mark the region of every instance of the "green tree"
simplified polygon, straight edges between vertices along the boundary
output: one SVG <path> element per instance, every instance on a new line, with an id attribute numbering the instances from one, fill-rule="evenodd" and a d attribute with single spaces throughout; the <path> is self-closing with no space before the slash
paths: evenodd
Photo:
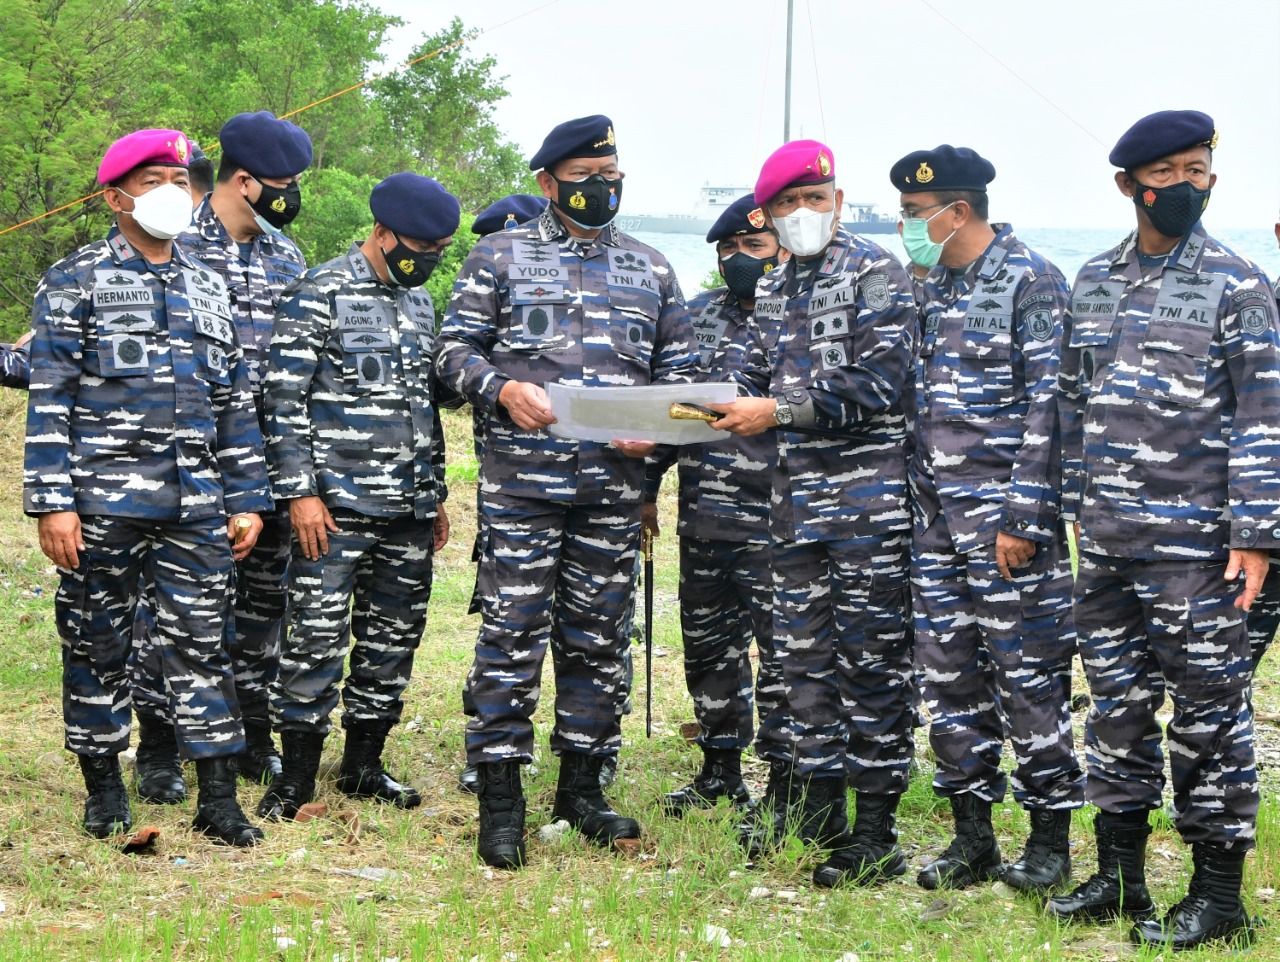
<path id="1" fill-rule="evenodd" d="M 378 51 L 390 28 L 403 24 L 398 18 L 385 15 L 361 0 L 175 0 L 174 18 L 168 26 L 167 46 L 180 54 L 170 62 L 180 65 L 167 73 L 171 103 L 181 104 L 180 115 L 185 129 L 214 156 L 218 131 L 226 119 L 240 112 L 266 110 L 281 117 L 361 82 L 383 60 Z M 384 148 L 386 123 L 369 98 L 357 90 L 328 100 L 291 118 L 310 135 L 315 153 L 314 168 L 341 167 L 356 174 L 377 173 L 390 151 Z"/>
<path id="2" fill-rule="evenodd" d="M 538 192 L 535 181 L 516 146 L 505 140 L 493 119 L 494 105 L 509 94 L 503 85 L 505 77 L 494 77 L 496 62 L 491 56 L 476 60 L 467 55 L 465 42 L 469 35 L 461 21 L 455 18 L 447 29 L 425 37 L 408 59 L 412 60 L 447 46 L 451 49 L 372 82 L 373 99 L 385 115 L 393 141 L 408 150 L 411 168 L 435 177 L 460 198 L 464 210 L 476 213 L 501 197 L 514 192 Z"/>
<path id="3" fill-rule="evenodd" d="M 374 223 L 369 204 L 369 195 L 380 179 L 371 175 L 356 175 L 337 167 L 307 172 L 303 179 L 303 205 L 299 217 L 288 230 L 289 235 L 298 245 L 310 265 L 318 265 L 343 253 L 353 241 L 363 241 Z"/>
<path id="4" fill-rule="evenodd" d="M 6 0 L 0 43 L 0 193 L 0 230 L 97 191 L 96 167 L 107 145 L 126 131 L 145 126 L 168 126 L 154 115 L 156 91 L 147 78 L 153 73 L 151 40 L 168 7 L 162 0 Z M 46 268 L 73 249 L 104 235 L 109 219 L 101 202 L 95 199 L 0 236 L 0 338 L 9 339 L 28 326 L 34 288 Z"/>

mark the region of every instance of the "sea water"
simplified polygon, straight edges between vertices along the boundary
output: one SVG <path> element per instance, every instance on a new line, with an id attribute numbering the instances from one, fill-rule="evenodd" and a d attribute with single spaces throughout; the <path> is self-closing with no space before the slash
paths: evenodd
<path id="1" fill-rule="evenodd" d="M 1079 270 L 1088 260 L 1118 244 L 1127 235 L 1125 230 L 1041 228 L 1019 229 L 1015 224 L 1015 232 L 1022 241 L 1057 266 L 1071 283 Z M 708 275 L 716 269 L 715 249 L 700 235 L 636 232 L 632 236 L 662 252 L 672 264 L 686 296 L 693 296 L 709 282 Z M 1260 265 L 1273 282 L 1280 274 L 1280 253 L 1272 227 L 1221 231 L 1206 223 L 1210 235 L 1240 254 L 1249 257 Z M 884 247 L 905 263 L 907 259 L 898 234 L 866 235 L 869 240 Z"/>

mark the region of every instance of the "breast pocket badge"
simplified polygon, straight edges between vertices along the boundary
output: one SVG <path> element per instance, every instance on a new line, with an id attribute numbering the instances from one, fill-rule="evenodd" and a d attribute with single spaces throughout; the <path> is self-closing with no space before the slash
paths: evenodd
<path id="1" fill-rule="evenodd" d="M 128 334 L 116 334 L 110 340 L 114 368 L 117 372 L 129 370 L 143 370 L 147 368 L 148 362 L 147 342 L 142 337 Z"/>
<path id="2" fill-rule="evenodd" d="M 381 354 L 369 353 L 358 357 L 356 367 L 358 385 L 362 387 L 390 384 L 390 358 Z"/>
<path id="3" fill-rule="evenodd" d="M 823 371 L 830 371 L 845 366 L 847 362 L 847 354 L 843 344 L 833 343 L 827 343 L 820 349 Z"/>

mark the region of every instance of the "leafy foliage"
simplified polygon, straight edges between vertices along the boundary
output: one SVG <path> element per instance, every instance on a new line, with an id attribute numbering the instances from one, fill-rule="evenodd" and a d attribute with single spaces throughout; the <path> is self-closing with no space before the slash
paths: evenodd
<path id="1" fill-rule="evenodd" d="M 184 129 L 217 163 L 217 134 L 225 120 L 237 112 L 266 109 L 280 115 L 307 107 L 291 119 L 308 131 L 315 148 L 315 163 L 303 178 L 303 213 L 289 230 L 312 265 L 331 259 L 371 227 L 368 193 L 382 177 L 405 169 L 434 176 L 460 197 L 465 211 L 457 242 L 428 285 L 441 310 L 470 241 L 469 216 L 508 192 L 529 191 L 534 184 L 515 146 L 505 140 L 493 120 L 493 106 L 507 94 L 492 58 L 474 59 L 465 51 L 469 34 L 460 20 L 421 40 L 413 58 L 456 44 L 447 51 L 313 107 L 308 106 L 386 69 L 379 49 L 401 22 L 365 0 L 6 0 L 0 46 L 0 230 L 96 192 L 96 164 L 111 141 L 143 126 Z M 105 235 L 110 216 L 99 200 L 90 200 L 0 236 L 0 340 L 11 339 L 27 326 L 35 285 L 49 265 L 83 244 Z"/>

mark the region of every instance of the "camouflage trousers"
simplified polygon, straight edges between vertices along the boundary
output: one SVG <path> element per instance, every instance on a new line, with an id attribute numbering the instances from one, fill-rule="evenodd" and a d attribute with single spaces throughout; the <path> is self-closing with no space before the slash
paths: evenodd
<path id="1" fill-rule="evenodd" d="M 223 643 L 230 602 L 231 555 L 224 518 L 183 523 L 100 516 L 81 517 L 84 548 L 77 570 L 63 569 L 55 606 L 63 656 L 63 699 L 67 749 L 79 755 L 115 755 L 129 745 L 131 712 L 127 659 L 131 646 L 140 582 L 153 586 L 156 652 L 180 749 L 189 760 L 234 755 L 244 749 L 243 731 L 235 700 L 231 665 Z"/>
<path id="2" fill-rule="evenodd" d="M 251 553 L 234 567 L 235 595 L 233 613 L 227 624 L 227 645 L 235 680 L 235 692 L 243 720 L 269 723 L 269 689 L 277 674 L 287 597 L 287 581 L 291 534 L 288 510 L 262 514 L 264 527 Z M 130 662 L 130 679 L 134 709 L 140 715 L 167 718 L 168 695 L 164 688 L 149 589 L 145 589 L 138 605 L 134 628 L 135 645 Z"/>
<path id="3" fill-rule="evenodd" d="M 1259 798 L 1249 692 L 1253 673 L 1243 611 L 1232 606 L 1240 585 L 1224 581 L 1224 562 L 1126 560 L 1080 551 L 1074 599 L 1081 654 L 1094 702 L 1085 728 L 1088 771 L 1086 798 L 1100 809 L 1116 813 L 1160 808 L 1165 778 L 1158 711 L 1168 692 L 1174 709 L 1165 730 L 1169 743 L 1175 824 L 1186 843 L 1207 842 L 1245 851 L 1253 847 Z"/>
<path id="4" fill-rule="evenodd" d="M 533 759 L 533 715 L 538 703 L 544 657 L 551 646 L 556 680 L 555 722 L 550 737 L 552 751 L 615 756 L 622 741 L 617 707 L 625 684 L 627 639 L 624 628 L 633 598 L 640 518 L 640 504 L 584 505 L 512 497 L 485 492 L 479 524 L 484 533 L 479 572 L 482 621 L 468 685 L 475 713 L 467 725 L 466 742 L 468 764 Z"/>
<path id="5" fill-rule="evenodd" d="M 619 686 L 616 710 L 619 717 L 631 714 L 632 710 L 631 694 L 634 686 L 634 663 L 632 646 L 640 637 L 635 618 L 635 580 L 641 576 L 641 558 L 637 551 L 635 574 L 633 578 L 632 599 L 621 627 L 625 643 L 623 653 L 625 664 L 623 684 Z M 474 670 L 465 675 L 461 692 L 463 713 L 469 718 L 476 714 L 471 688 Z M 477 566 L 477 574 L 467 614 L 480 614 L 481 608 L 479 570 Z M 483 540 L 482 533 L 477 531 L 472 550 L 472 561 L 478 565 L 480 558 L 480 547 Z M 558 657 L 554 647 L 557 638 L 553 634 L 552 643 L 553 665 Z"/>
<path id="6" fill-rule="evenodd" d="M 1071 809 L 1083 805 L 1084 775 L 1074 750 L 1070 710 L 1070 664 L 1077 645 L 1071 613 L 1072 572 L 1064 533 L 1052 544 L 1038 544 L 1033 559 L 1006 582 L 997 569 L 994 542 L 965 553 L 957 552 L 942 514 L 937 512 L 923 530 L 917 526 L 912 545 L 911 578 L 916 640 L 915 656 L 924 701 L 931 718 L 929 737 L 936 759 L 933 789 L 944 798 L 967 792 L 993 803 L 1004 799 L 1007 779 L 1000 762 L 1006 736 L 1014 752 L 1013 796 L 1023 808 Z"/>
<path id="7" fill-rule="evenodd" d="M 684 673 L 700 728 L 698 743 L 705 748 L 721 750 L 745 750 L 753 738 L 753 675 L 749 652 L 754 637 L 759 662 L 754 683 L 754 706 L 761 723 L 756 742 L 756 754 L 769 761 L 790 762 L 792 738 L 781 669 L 773 646 L 772 605 L 773 588 L 768 545 L 684 537 L 680 541 L 680 611 L 684 650 Z"/>
<path id="8" fill-rule="evenodd" d="M 305 557 L 295 541 L 290 570 L 289 632 L 282 645 L 279 674 L 271 690 L 271 717 L 276 729 L 328 733 L 346 666 L 347 676 L 342 692 L 344 727 L 353 722 L 399 722 L 403 708 L 402 695 L 411 677 L 414 655 L 423 633 L 432 584 L 434 519 L 372 517 L 336 509 L 332 514 L 340 531 L 328 533 L 328 553 L 313 562 Z"/>
<path id="9" fill-rule="evenodd" d="M 906 790 L 912 750 L 911 634 L 908 623 L 909 532 L 904 530 L 883 536 L 820 542 L 774 542 L 771 550 L 774 590 L 774 637 L 796 735 L 794 742 L 794 770 L 801 776 L 847 774 L 854 790 L 876 794 L 900 794 Z"/>
<path id="10" fill-rule="evenodd" d="M 1247 615 L 1246 622 L 1250 645 L 1252 667 L 1255 671 L 1280 626 L 1280 556 L 1272 554 L 1270 558 L 1268 573 L 1262 589 L 1254 601 Z"/>

